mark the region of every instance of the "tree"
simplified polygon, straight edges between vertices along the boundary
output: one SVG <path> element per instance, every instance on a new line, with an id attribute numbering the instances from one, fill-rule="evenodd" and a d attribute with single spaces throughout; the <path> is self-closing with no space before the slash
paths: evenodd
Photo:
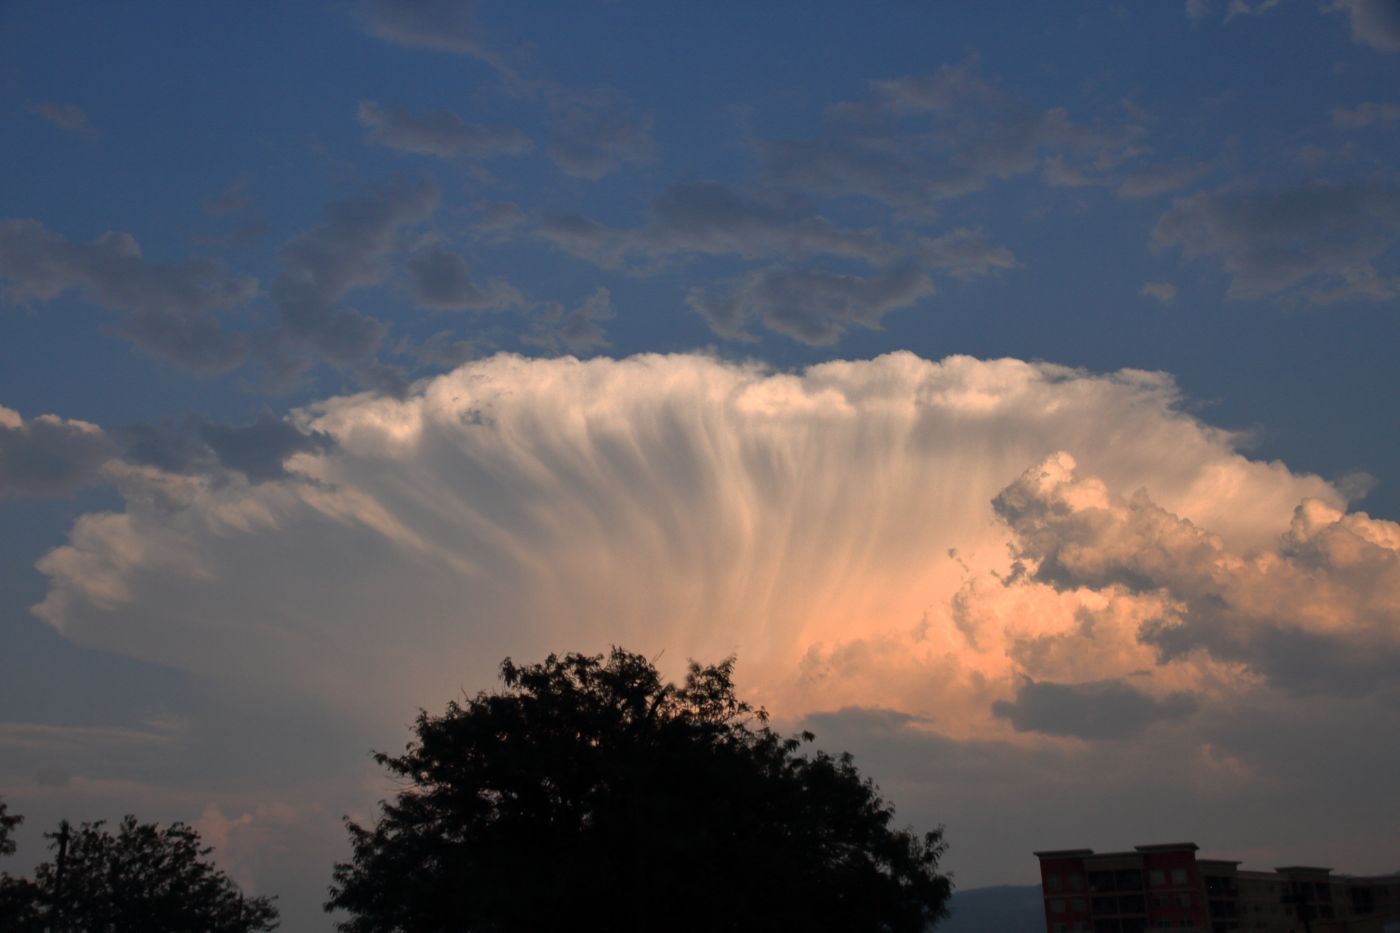
<path id="1" fill-rule="evenodd" d="M 404 754 L 373 756 L 405 785 L 369 829 L 347 819 L 353 860 L 336 865 L 326 909 L 348 911 L 342 933 L 458 931 L 726 931 L 773 930 L 916 933 L 943 916 L 952 885 L 936 868 L 945 847 L 940 830 L 920 835 L 891 828 L 893 809 L 847 755 L 798 754 L 811 735 L 785 739 L 769 729 L 765 712 L 737 699 L 732 683 L 733 659 L 706 668 L 692 663 L 683 687 L 665 683 L 647 658 L 615 648 L 607 658 L 574 654 L 521 668 L 508 659 L 500 667 L 505 689 L 449 705 L 441 717 L 420 713 Z"/>
<path id="2" fill-rule="evenodd" d="M 42 929 L 42 919 L 39 909 L 38 893 L 33 884 L 27 880 L 13 877 L 4 872 L 0 872 L 0 929 L 17 933 L 39 933 Z M 14 854 L 16 846 L 12 836 L 13 831 L 23 820 L 23 816 L 9 814 L 6 803 L 0 798 L 0 856 Z"/>
<path id="3" fill-rule="evenodd" d="M 55 860 L 39 864 L 32 881 L 7 877 L 0 879 L 0 928 L 7 930 L 45 930 L 54 933 L 178 933 L 250 933 L 276 929 L 278 913 L 269 897 L 245 898 L 233 881 L 206 859 L 212 850 L 202 846 L 197 831 L 179 821 L 163 828 L 156 824 L 143 824 L 128 814 L 112 833 L 102 821 L 82 824 L 74 830 L 65 820 L 57 832 L 47 834 Z"/>
<path id="4" fill-rule="evenodd" d="M 16 826 L 23 822 L 23 817 L 9 814 L 5 801 L 0 798 L 0 856 L 14 854 L 16 846 L 11 836 Z"/>

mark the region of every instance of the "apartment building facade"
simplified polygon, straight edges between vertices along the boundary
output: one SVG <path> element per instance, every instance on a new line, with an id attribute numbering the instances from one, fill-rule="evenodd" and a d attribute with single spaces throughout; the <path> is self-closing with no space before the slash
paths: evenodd
<path id="1" fill-rule="evenodd" d="M 1364 877 L 1333 874 L 1330 868 L 1297 865 L 1262 871 L 1240 869 L 1239 861 L 1200 858 L 1194 842 L 1138 846 L 1130 851 L 1096 853 L 1088 848 L 1035 852 L 1040 861 L 1047 933 L 1338 933 L 1400 933 L 1400 874 Z"/>

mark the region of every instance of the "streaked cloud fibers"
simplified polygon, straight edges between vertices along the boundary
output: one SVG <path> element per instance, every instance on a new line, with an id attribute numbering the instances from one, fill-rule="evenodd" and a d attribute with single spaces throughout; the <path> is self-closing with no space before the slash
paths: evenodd
<path id="1" fill-rule="evenodd" d="M 1213 797 L 1266 793 L 1252 782 L 1291 764 L 1285 750 L 1299 728 L 1326 735 L 1331 720 L 1394 722 L 1400 635 L 1400 526 L 1352 511 L 1333 484 L 1242 455 L 1239 438 L 1187 414 L 1169 375 L 1131 370 L 1099 375 L 1044 363 L 894 353 L 871 360 L 826 362 L 796 373 L 697 355 L 537 359 L 500 354 L 421 382 L 399 397 L 368 393 L 327 399 L 291 413 L 291 425 L 319 442 L 289 447 L 281 472 L 170 472 L 130 461 L 106 466 L 119 480 L 126 510 L 80 517 L 67 543 L 39 561 L 51 588 L 36 612 L 70 640 L 199 674 L 264 704 L 328 712 L 368 745 L 398 742 L 414 711 L 490 685 L 500 658 L 535 659 L 551 651 L 598 651 L 615 642 L 660 658 L 663 669 L 738 654 L 741 688 L 786 724 L 810 723 L 830 742 L 854 747 L 909 810 L 968 829 L 967 866 L 1004 859 L 1007 832 L 1024 848 L 1097 801 L 1161 791 L 1164 815 Z M 1332 734 L 1334 765 L 1372 752 L 1343 731 Z M 1291 782 L 1289 792 L 1336 791 L 1334 770 Z M 1066 809 L 1048 822 L 1024 809 L 1049 794 Z M 1352 791 L 1384 809 L 1382 791 Z"/>

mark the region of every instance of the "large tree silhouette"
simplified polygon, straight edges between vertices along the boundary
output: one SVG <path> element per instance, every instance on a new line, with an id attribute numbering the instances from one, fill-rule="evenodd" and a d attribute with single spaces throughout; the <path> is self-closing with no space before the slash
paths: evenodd
<path id="1" fill-rule="evenodd" d="M 38 865 L 32 881 L 0 875 L 0 930 L 57 933 L 185 933 L 251 933 L 276 929 L 278 913 L 269 897 L 246 898 L 231 880 L 206 858 L 212 850 L 202 846 L 197 831 L 180 822 L 164 827 L 138 822 L 134 816 L 126 816 L 113 833 L 100 821 L 72 827 L 64 821 L 57 832 L 48 834 L 54 859 Z M 0 821 L 8 818 L 0 802 Z M 0 848 L 14 849 L 0 838 Z"/>
<path id="2" fill-rule="evenodd" d="M 802 739 L 782 738 L 768 727 L 766 714 L 737 699 L 732 682 L 733 659 L 709 668 L 693 664 L 683 686 L 668 685 L 643 656 L 616 649 L 606 658 L 574 654 L 521 668 L 507 659 L 500 668 L 505 689 L 449 705 L 441 717 L 421 713 L 404 754 L 374 757 L 405 785 L 370 828 L 348 821 L 353 859 L 336 866 L 327 910 L 345 910 L 344 933 L 379 931 L 720 931 L 779 930 L 914 933 L 944 915 L 951 882 L 937 871 L 944 844 L 939 830 L 919 836 L 892 828 L 893 810 L 847 755 L 799 754 Z"/>

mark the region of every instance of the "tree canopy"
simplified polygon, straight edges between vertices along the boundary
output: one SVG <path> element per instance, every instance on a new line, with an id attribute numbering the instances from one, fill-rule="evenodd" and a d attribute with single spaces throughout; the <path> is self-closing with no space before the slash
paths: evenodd
<path id="1" fill-rule="evenodd" d="M 82 824 L 75 829 L 63 822 L 57 832 L 46 834 L 54 858 L 39 865 L 32 880 L 0 876 L 0 930 L 60 933 L 251 933 L 276 929 L 278 913 L 269 897 L 245 898 L 233 881 L 206 859 L 212 850 L 202 846 L 197 831 L 179 821 L 164 827 L 141 823 L 128 814 L 112 832 L 100 821 Z M 6 818 L 0 802 L 0 819 Z"/>
<path id="2" fill-rule="evenodd" d="M 348 912 L 338 928 L 346 933 L 377 931 L 720 931 L 779 930 L 916 933 L 944 915 L 952 884 L 937 869 L 944 846 L 940 829 L 919 835 L 892 827 L 893 809 L 847 755 L 798 753 L 811 734 L 786 739 L 769 728 L 766 714 L 735 697 L 732 659 L 715 666 L 692 665 L 683 685 L 666 684 L 647 658 L 615 648 L 608 657 L 570 654 L 529 666 L 502 662 L 503 690 L 449 705 L 442 716 L 420 713 L 403 755 L 374 755 L 404 786 L 369 828 L 347 820 L 353 859 L 336 866 L 327 909 Z"/>

